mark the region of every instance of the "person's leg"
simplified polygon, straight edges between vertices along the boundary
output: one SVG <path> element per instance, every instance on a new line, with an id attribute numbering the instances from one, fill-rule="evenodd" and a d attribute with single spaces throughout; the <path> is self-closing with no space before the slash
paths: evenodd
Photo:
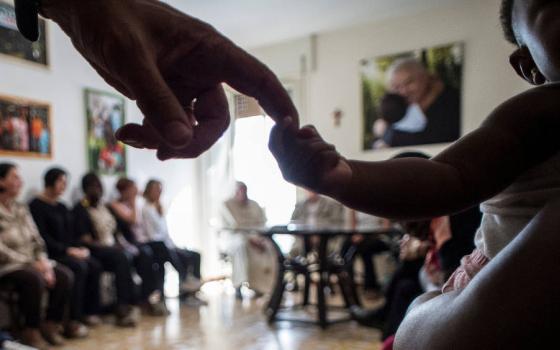
<path id="1" fill-rule="evenodd" d="M 70 302 L 70 315 L 69 313 L 70 320 L 81 320 L 83 316 L 83 309 L 85 300 L 84 296 L 88 272 L 88 266 L 86 261 L 80 260 L 67 256 L 56 259 L 60 264 L 71 270 L 74 276 L 74 282 L 72 290 L 72 296 Z"/>
<path id="2" fill-rule="evenodd" d="M 379 282 L 375 267 L 374 256 L 378 254 L 390 250 L 386 243 L 381 240 L 377 238 L 366 238 L 358 247 L 358 251 L 363 259 L 364 267 L 364 277 L 365 281 L 364 285 L 365 289 L 374 290 L 379 290 L 380 288 Z"/>
<path id="3" fill-rule="evenodd" d="M 48 345 L 42 336 L 39 330 L 41 323 L 41 305 L 42 297 L 46 291 L 46 287 L 43 279 L 40 273 L 33 269 L 29 268 L 14 271 L 6 274 L 0 277 L 0 287 L 5 286 L 13 289 L 17 293 L 19 301 L 19 309 L 24 318 L 24 328 L 21 333 L 21 339 L 24 344 L 39 349 L 47 349 Z"/>
<path id="4" fill-rule="evenodd" d="M 170 262 L 179 275 L 179 282 L 180 284 L 186 280 L 188 272 L 188 259 L 181 254 L 181 249 L 177 248 L 169 248 Z"/>
<path id="5" fill-rule="evenodd" d="M 160 241 L 153 241 L 146 244 L 151 248 L 153 255 L 154 263 L 158 264 L 158 268 L 156 272 L 157 288 L 160 292 L 162 296 L 164 296 L 165 274 L 165 263 L 169 262 L 173 263 L 174 258 L 172 257 L 171 250 L 166 246 L 164 242 Z"/>
<path id="6" fill-rule="evenodd" d="M 193 295 L 200 290 L 201 284 L 200 263 L 201 259 L 200 255 L 196 252 L 185 249 L 176 248 L 174 251 L 181 263 L 184 269 L 183 275 L 181 276 L 179 288 L 182 296 Z M 189 279 L 189 275 L 191 276 Z"/>
<path id="7" fill-rule="evenodd" d="M 100 298 L 100 277 L 102 272 L 102 268 L 101 264 L 98 260 L 93 257 L 89 257 L 86 261 L 88 268 L 88 273 L 85 285 L 84 302 L 85 302 L 84 313 L 87 316 L 96 316 L 101 313 Z"/>
<path id="8" fill-rule="evenodd" d="M 232 277 L 231 277 L 233 286 L 237 289 L 241 287 L 243 283 L 248 281 L 249 277 L 247 243 L 244 237 L 240 234 L 232 235 L 232 236 L 228 245 L 228 254 L 231 260 L 232 268 Z"/>
<path id="9" fill-rule="evenodd" d="M 56 281 L 55 285 L 49 289 L 49 300 L 46 315 L 46 320 L 61 324 L 63 320 L 66 307 L 71 301 L 74 278 L 72 271 L 68 268 L 58 263 L 54 268 L 54 270 Z"/>
<path id="10" fill-rule="evenodd" d="M 19 302 L 19 308 L 24 318 L 24 326 L 27 328 L 38 329 L 41 323 L 41 300 L 46 288 L 44 281 L 40 273 L 33 269 L 29 268 L 30 269 L 22 269 L 10 272 L 0 277 L 0 287 L 6 286 L 13 289 L 17 293 Z"/>
<path id="11" fill-rule="evenodd" d="M 113 273 L 115 277 L 115 283 L 117 302 L 118 305 L 133 305 L 137 304 L 134 291 L 135 285 L 132 276 L 132 264 L 130 260 L 121 249 L 110 247 L 96 247 L 91 249 L 91 254 L 101 265 L 104 271 L 107 271 Z"/>
<path id="12" fill-rule="evenodd" d="M 392 276 L 385 294 L 385 302 L 383 306 L 375 309 L 367 310 L 360 307 L 353 307 L 351 310 L 353 318 L 359 323 L 365 326 L 382 329 L 385 327 L 385 323 L 389 315 L 394 301 L 397 297 L 399 286 L 402 281 L 417 280 L 419 271 L 423 265 L 424 261 L 425 260 L 419 259 L 418 260 L 408 261 L 403 261 Z"/>
<path id="13" fill-rule="evenodd" d="M 147 302 L 152 293 L 158 290 L 157 275 L 158 275 L 159 267 L 155 262 L 152 250 L 149 245 L 138 245 L 139 254 L 134 257 L 134 265 L 138 274 L 142 278 L 141 295 L 141 299 L 143 302 Z"/>
<path id="14" fill-rule="evenodd" d="M 63 345 L 64 341 L 59 332 L 60 326 L 62 325 L 67 307 L 72 303 L 72 295 L 74 280 L 74 275 L 70 269 L 61 264 L 58 264 L 53 268 L 56 280 L 54 285 L 49 290 L 49 297 L 45 320 L 41 327 L 41 331 L 44 338 L 51 344 L 57 346 Z M 81 335 L 82 337 L 88 334 L 86 330 Z"/>
<path id="15" fill-rule="evenodd" d="M 188 270 L 193 277 L 200 280 L 201 278 L 200 266 L 201 264 L 201 256 L 198 252 L 192 251 L 185 249 L 181 249 L 177 250 L 179 251 L 185 261 L 187 262 Z"/>
<path id="16" fill-rule="evenodd" d="M 377 276 L 373 259 L 374 255 L 372 252 L 365 250 L 367 251 L 360 251 L 360 255 L 362 259 L 364 266 L 364 290 L 379 290 L 380 288 L 377 278 Z"/>
<path id="17" fill-rule="evenodd" d="M 92 255 L 101 263 L 103 270 L 113 273 L 115 278 L 116 295 L 117 299 L 117 305 L 115 313 L 117 317 L 117 325 L 124 327 L 134 327 L 138 323 L 139 317 L 137 308 L 133 306 L 138 305 L 138 300 L 136 292 L 136 286 L 132 277 L 133 271 L 133 267 L 132 262 L 123 250 L 115 247 L 90 247 Z"/>
<path id="18" fill-rule="evenodd" d="M 383 330 L 382 339 L 384 340 L 388 337 L 394 335 L 405 316 L 408 308 L 415 298 L 422 294 L 422 290 L 417 277 L 416 281 L 412 279 L 408 280 L 401 280 L 396 287 L 394 296 L 388 310 Z"/>

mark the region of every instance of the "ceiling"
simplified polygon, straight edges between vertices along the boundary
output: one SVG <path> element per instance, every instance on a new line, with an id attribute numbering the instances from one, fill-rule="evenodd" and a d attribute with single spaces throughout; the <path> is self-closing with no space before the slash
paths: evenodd
<path id="1" fill-rule="evenodd" d="M 427 10 L 444 5 L 472 0 L 163 0 L 182 11 L 206 21 L 239 44 L 246 47 L 252 47 L 265 45 L 289 39 L 305 36 L 314 33 L 322 32 L 366 22 L 390 18 Z"/>

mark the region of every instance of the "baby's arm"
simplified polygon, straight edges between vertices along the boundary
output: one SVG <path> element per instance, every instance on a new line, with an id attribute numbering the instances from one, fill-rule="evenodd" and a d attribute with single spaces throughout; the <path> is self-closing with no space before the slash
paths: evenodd
<path id="1" fill-rule="evenodd" d="M 285 178 L 293 183 L 330 196 L 350 207 L 379 216 L 400 219 L 413 219 L 440 216 L 459 211 L 491 197 L 512 183 L 520 174 L 557 153 L 559 149 L 560 113 L 560 88 L 553 85 L 530 90 L 515 97 L 498 107 L 478 129 L 464 137 L 431 160 L 408 158 L 377 162 L 365 162 L 348 160 L 339 155 L 332 145 L 327 144 L 313 127 L 304 127 L 297 133 L 292 132 L 288 121 L 275 127 L 271 133 L 270 148 L 278 162 Z"/>

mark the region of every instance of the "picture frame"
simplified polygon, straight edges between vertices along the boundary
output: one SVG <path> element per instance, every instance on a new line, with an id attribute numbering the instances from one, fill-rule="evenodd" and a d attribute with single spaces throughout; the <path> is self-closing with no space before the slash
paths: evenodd
<path id="1" fill-rule="evenodd" d="M 126 174 L 127 168 L 126 146 L 115 139 L 115 132 L 124 125 L 126 112 L 125 105 L 125 99 L 119 95 L 94 89 L 86 88 L 84 91 L 84 96 L 86 120 L 86 150 L 89 170 L 104 175 L 117 175 L 122 176 Z"/>
<path id="2" fill-rule="evenodd" d="M 52 159 L 53 155 L 52 119 L 51 118 L 51 104 L 26 98 L 0 95 L 0 156 L 29 157 L 35 158 Z"/>
<path id="3" fill-rule="evenodd" d="M 47 21 L 39 17 L 39 39 L 35 42 L 31 42 L 24 38 L 18 30 L 16 25 L 15 8 L 12 1 L 6 0 L 0 0 L 0 57 L 9 60 L 13 60 L 45 68 L 50 68 L 49 51 L 49 37 Z"/>
<path id="4" fill-rule="evenodd" d="M 461 137 L 463 76 L 463 69 L 465 61 L 465 46 L 462 41 L 446 44 L 421 48 L 394 54 L 365 59 L 360 62 L 360 74 L 363 124 L 362 145 L 364 151 L 397 147 L 414 147 L 424 145 L 451 143 Z"/>

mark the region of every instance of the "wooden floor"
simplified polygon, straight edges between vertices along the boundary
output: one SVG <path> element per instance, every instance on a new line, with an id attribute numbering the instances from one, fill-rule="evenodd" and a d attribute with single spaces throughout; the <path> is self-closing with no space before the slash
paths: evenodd
<path id="1" fill-rule="evenodd" d="M 231 287 L 221 282 L 215 282 L 205 285 L 202 295 L 209 301 L 209 306 L 197 307 L 182 305 L 175 299 L 168 300 L 171 316 L 160 318 L 144 316 L 139 326 L 134 329 L 124 329 L 105 324 L 92 330 L 89 339 L 70 341 L 61 350 L 112 350 L 137 349 L 147 350 L 166 349 L 175 350 L 190 349 L 235 350 L 249 349 L 262 350 L 293 350 L 297 349 L 316 350 L 330 349 L 375 350 L 379 349 L 379 332 L 358 326 L 355 322 L 346 322 L 330 326 L 325 332 L 316 326 L 281 322 L 269 327 L 262 312 L 265 299 L 236 301 Z"/>

